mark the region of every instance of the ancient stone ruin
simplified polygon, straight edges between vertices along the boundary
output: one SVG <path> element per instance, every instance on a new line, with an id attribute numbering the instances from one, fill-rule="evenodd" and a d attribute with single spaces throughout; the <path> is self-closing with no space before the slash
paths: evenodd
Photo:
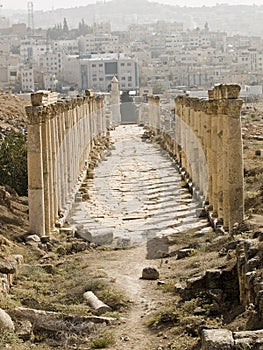
<path id="1" fill-rule="evenodd" d="M 236 85 L 220 85 L 209 91 L 209 99 L 192 98 L 186 95 L 175 98 L 175 113 L 162 110 L 159 97 L 149 97 L 147 105 L 143 105 L 140 110 L 139 123 L 146 126 L 175 161 L 192 193 L 200 202 L 200 212 L 205 211 L 217 232 L 234 234 L 235 230 L 243 223 L 244 217 L 243 188 L 243 162 L 240 112 L 243 101 L 239 98 L 240 87 Z M 107 140 L 107 121 L 104 96 L 95 96 L 88 90 L 85 96 L 70 100 L 57 100 L 56 94 L 40 92 L 32 95 L 32 105 L 26 109 L 29 118 L 28 135 L 29 198 L 30 214 L 30 231 L 40 236 L 49 235 L 66 220 L 68 212 L 84 177 L 91 175 L 97 155 L 95 149 Z M 263 284 L 261 274 L 256 271 L 262 269 L 262 244 L 256 239 L 241 239 L 231 248 L 237 253 L 233 266 L 206 271 L 204 275 L 188 281 L 185 289 L 181 292 L 184 298 L 192 298 L 204 290 L 219 293 L 222 303 L 227 300 L 247 308 L 253 309 L 250 326 L 251 332 L 232 332 L 228 330 L 205 329 L 202 333 L 200 348 L 205 350 L 250 348 L 256 350 L 262 349 L 262 324 L 262 296 Z M 115 115 L 119 101 L 119 97 L 115 90 L 111 102 L 115 106 L 112 110 Z M 120 119 L 118 114 L 118 120 L 112 119 L 115 125 Z"/>
<path id="2" fill-rule="evenodd" d="M 89 157 L 95 145 L 102 141 L 106 134 L 106 120 L 103 96 L 93 96 L 88 90 L 85 96 L 70 100 L 57 100 L 56 93 L 41 93 L 32 94 L 32 106 L 27 107 L 26 111 L 29 119 L 28 132 L 28 184 L 30 227 L 31 231 L 41 236 L 50 234 L 59 223 L 60 219 L 65 220 L 68 211 L 80 184 L 86 175 Z"/>
<path id="3" fill-rule="evenodd" d="M 209 91 L 209 99 L 200 99 L 187 96 L 179 96 L 175 99 L 176 111 L 174 116 L 161 112 L 159 96 L 150 97 L 148 109 L 143 111 L 140 117 L 140 122 L 144 123 L 155 133 L 162 136 L 162 146 L 167 149 L 171 156 L 175 157 L 182 173 L 192 189 L 194 195 L 198 196 L 210 213 L 211 221 L 217 227 L 221 227 L 226 231 L 232 232 L 233 228 L 242 223 L 244 216 L 243 189 L 243 158 L 240 113 L 243 101 L 239 97 L 240 87 L 236 85 L 220 85 Z"/>

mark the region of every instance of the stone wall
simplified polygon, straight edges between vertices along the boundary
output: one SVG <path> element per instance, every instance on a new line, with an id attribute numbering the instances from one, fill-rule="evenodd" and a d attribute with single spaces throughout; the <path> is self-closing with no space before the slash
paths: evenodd
<path id="1" fill-rule="evenodd" d="M 236 224 L 242 223 L 244 214 L 243 191 L 243 157 L 240 113 L 243 101 L 239 97 L 240 87 L 236 85 L 221 85 L 213 88 L 209 93 L 209 99 L 200 99 L 187 96 L 178 96 L 175 100 L 175 115 L 166 113 L 160 109 L 160 102 L 158 97 L 150 97 L 147 111 L 143 110 L 139 120 L 152 129 L 155 134 L 161 135 L 161 143 L 176 160 L 185 178 L 190 184 L 193 191 L 205 205 L 211 219 L 216 226 L 231 232 Z"/>
<path id="2" fill-rule="evenodd" d="M 82 177 L 84 177 L 89 155 L 96 140 L 106 134 L 106 122 L 103 96 L 95 96 L 88 90 L 86 96 L 68 100 L 57 100 L 56 93 L 36 93 L 31 96 L 32 105 L 27 107 L 26 111 L 28 116 L 28 185 L 29 207 L 30 231 L 41 236 L 50 234 L 55 228 L 59 221 L 63 222 L 73 201 Z"/>

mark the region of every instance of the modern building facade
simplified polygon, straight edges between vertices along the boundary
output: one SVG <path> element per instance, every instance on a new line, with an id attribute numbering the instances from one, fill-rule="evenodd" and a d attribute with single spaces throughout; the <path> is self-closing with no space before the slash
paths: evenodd
<path id="1" fill-rule="evenodd" d="M 109 91 L 113 77 L 117 78 L 119 82 L 119 86 L 120 90 L 138 90 L 139 86 L 139 73 L 137 60 L 131 58 L 119 53 L 112 54 L 91 55 L 82 57 L 78 56 L 70 57 L 66 60 L 64 70 L 64 80 L 71 84 L 76 84 L 78 88 L 85 90 L 86 89 L 92 89 L 96 91 Z M 72 74 L 73 70 L 75 74 Z"/>

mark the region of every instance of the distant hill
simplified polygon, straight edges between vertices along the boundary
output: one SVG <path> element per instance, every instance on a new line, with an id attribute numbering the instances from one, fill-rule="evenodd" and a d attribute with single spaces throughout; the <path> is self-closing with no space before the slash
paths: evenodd
<path id="1" fill-rule="evenodd" d="M 184 29 L 191 29 L 198 26 L 202 28 L 207 21 L 210 29 L 216 31 L 227 31 L 229 35 L 238 34 L 263 36 L 263 28 L 262 24 L 263 16 L 263 6 L 230 5 L 224 4 L 211 7 L 184 7 L 160 4 L 157 2 L 150 2 L 146 0 L 111 0 L 113 1 L 101 2 L 84 6 L 66 9 L 58 9 L 51 11 L 36 11 L 34 15 L 35 17 L 35 24 L 39 27 L 46 28 L 62 22 L 65 16 L 70 28 L 75 28 L 83 18 L 87 24 L 91 24 L 95 22 L 110 21 L 112 25 L 112 30 L 126 30 L 131 23 L 150 23 L 159 20 L 175 21 L 184 23 Z M 27 23 L 27 18 L 26 14 L 20 14 L 19 19 Z"/>

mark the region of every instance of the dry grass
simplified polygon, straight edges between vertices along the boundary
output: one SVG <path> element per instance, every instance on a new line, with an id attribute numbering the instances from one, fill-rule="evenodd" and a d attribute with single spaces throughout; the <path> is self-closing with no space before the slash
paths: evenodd
<path id="1" fill-rule="evenodd" d="M 262 102 L 244 106 L 244 112 L 246 115 L 242 117 L 243 130 L 244 154 L 245 183 L 245 210 L 247 215 L 258 214 L 263 214 L 263 164 L 262 155 L 257 157 L 254 153 L 258 150 L 263 150 L 263 140 L 257 139 L 257 135 L 262 137 L 263 133 L 263 121 L 262 117 L 263 113 L 263 106 Z"/>
<path id="2" fill-rule="evenodd" d="M 110 347 L 110 346 L 114 345 L 115 341 L 113 333 L 111 331 L 107 330 L 103 329 L 105 330 L 101 330 L 101 331 L 97 336 L 93 338 L 90 345 L 91 349 L 101 349 Z"/>

